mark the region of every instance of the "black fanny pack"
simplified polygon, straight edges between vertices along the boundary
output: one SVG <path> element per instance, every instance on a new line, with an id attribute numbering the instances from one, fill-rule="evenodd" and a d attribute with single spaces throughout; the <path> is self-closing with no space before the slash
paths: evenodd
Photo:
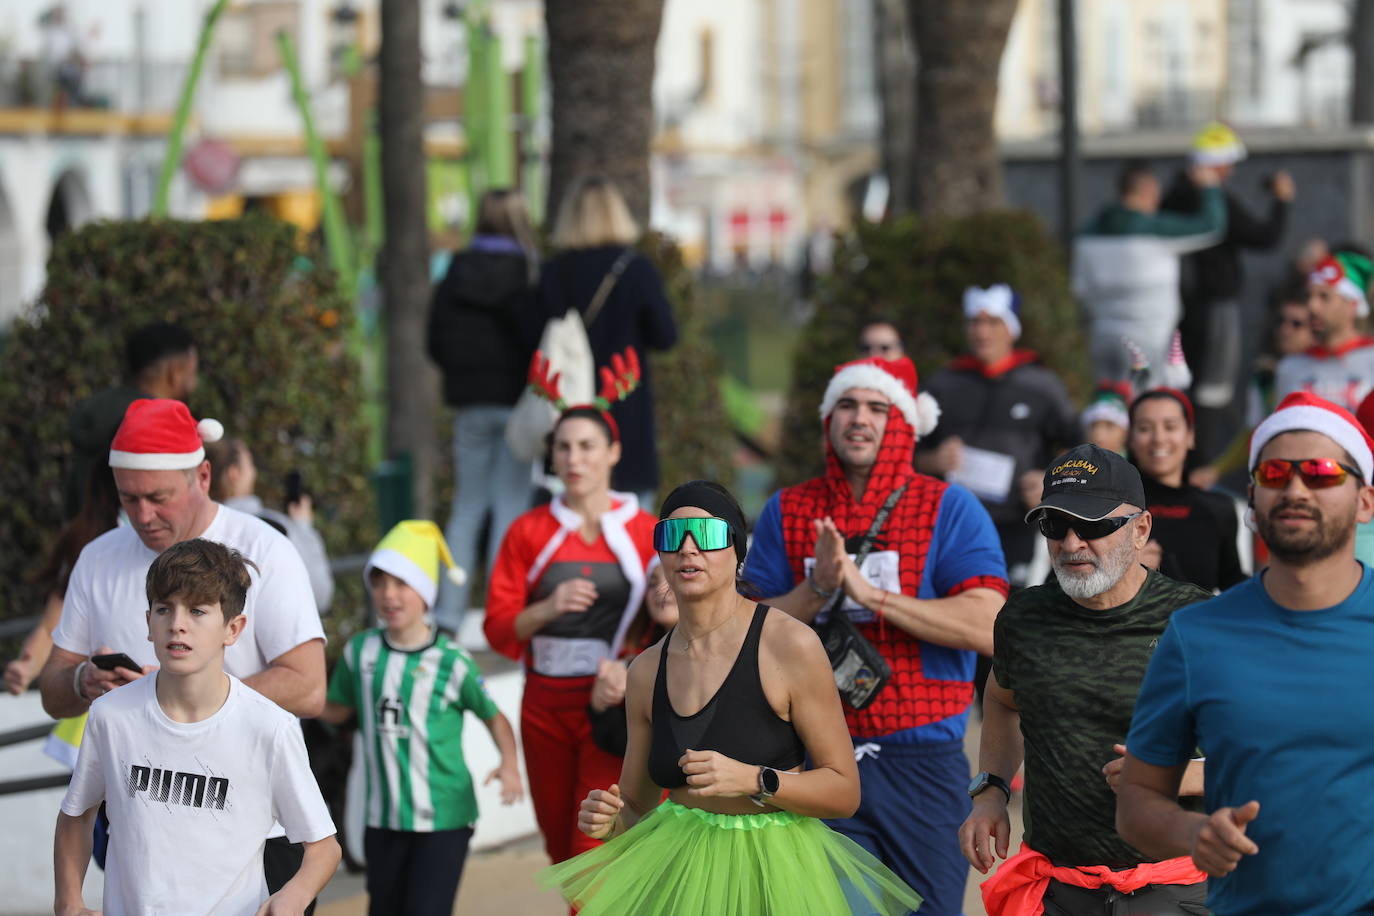
<path id="1" fill-rule="evenodd" d="M 861 710 L 870 704 L 891 679 L 891 667 L 874 646 L 862 634 L 841 608 L 846 596 L 841 586 L 821 611 L 829 615 L 826 621 L 815 627 L 829 659 L 837 688 L 843 701 L 855 710 Z M 906 488 L 904 484 L 893 491 L 875 516 L 856 553 L 855 562 L 861 568 L 887 519 Z"/>

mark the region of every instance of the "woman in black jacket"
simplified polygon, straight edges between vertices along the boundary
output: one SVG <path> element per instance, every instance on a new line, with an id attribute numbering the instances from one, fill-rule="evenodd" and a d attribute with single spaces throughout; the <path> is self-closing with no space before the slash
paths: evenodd
<path id="1" fill-rule="evenodd" d="M 476 231 L 468 248 L 454 253 L 446 275 L 433 292 L 428 331 L 428 352 L 443 374 L 444 401 L 455 409 L 454 435 L 455 495 L 445 534 L 458 566 L 471 571 L 477 561 L 483 519 L 491 513 L 485 552 L 489 569 L 508 525 L 529 507 L 532 494 L 530 465 L 518 461 L 503 441 L 506 422 L 525 385 L 528 366 L 542 322 L 534 312 L 533 291 L 538 271 L 537 246 L 521 194 L 510 190 L 491 190 L 481 196 Z M 468 605 L 468 588 L 443 582 L 435 611 L 439 624 L 456 629 Z"/>
<path id="2" fill-rule="evenodd" d="M 1195 423 L 1192 403 L 1183 392 L 1167 388 L 1158 388 L 1141 393 L 1130 407 L 1129 452 L 1141 475 L 1152 523 L 1151 539 L 1142 555 L 1142 561 L 1176 580 L 1189 582 L 1209 590 L 1224 590 L 1244 579 L 1237 551 L 1238 516 L 1232 500 L 1222 493 L 1202 490 L 1187 483 L 1184 472 L 1187 457 L 1195 442 Z"/>
<path id="3" fill-rule="evenodd" d="M 544 266 L 537 291 L 538 309 L 543 320 L 564 315 L 572 307 L 585 317 L 603 282 L 614 282 L 587 329 L 595 366 L 609 365 L 611 356 L 632 347 L 644 358 L 649 350 L 667 350 L 677 342 L 677 329 L 660 275 L 651 262 L 631 249 L 641 234 L 616 186 L 606 179 L 590 175 L 575 182 L 567 191 L 559 207 L 552 240 L 559 253 Z M 612 482 L 614 489 L 638 494 L 641 505 L 650 506 L 659 483 L 658 457 L 656 453 L 650 359 L 641 359 L 641 384 L 632 394 L 611 408 L 621 432 L 623 452 Z"/>

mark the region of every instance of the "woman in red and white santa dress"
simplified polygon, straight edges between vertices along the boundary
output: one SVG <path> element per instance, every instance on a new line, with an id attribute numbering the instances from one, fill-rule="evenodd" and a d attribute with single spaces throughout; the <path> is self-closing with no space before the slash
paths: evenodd
<path id="1" fill-rule="evenodd" d="M 552 433 L 552 463 L 566 492 L 517 518 L 503 539 L 488 587 L 484 632 L 492 648 L 525 664 L 526 678 L 521 711 L 521 734 L 534 809 L 551 861 L 558 863 L 599 844 L 576 829 L 577 806 L 589 791 L 618 781 L 622 759 L 595 746 L 587 707 L 601 662 L 618 658 L 628 629 L 644 601 L 648 574 L 658 561 L 651 540 L 656 518 L 640 508 L 634 495 L 610 490 L 611 473 L 621 454 L 618 428 L 606 409 L 608 388 L 604 386 L 597 404 L 563 409 Z M 545 394 L 563 408 L 555 387 Z"/>

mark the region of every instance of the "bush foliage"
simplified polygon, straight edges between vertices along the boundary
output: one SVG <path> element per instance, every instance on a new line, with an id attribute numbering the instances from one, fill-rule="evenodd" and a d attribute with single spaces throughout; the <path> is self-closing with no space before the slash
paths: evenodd
<path id="1" fill-rule="evenodd" d="M 682 260 L 681 250 L 667 237 L 651 233 L 640 248 L 658 267 L 678 325 L 679 341 L 668 353 L 652 354 L 655 393 L 655 418 L 661 474 L 660 498 L 680 483 L 693 479 L 712 479 L 730 488 L 734 481 L 733 459 L 735 442 L 722 391 L 723 366 L 711 344 L 698 308 L 696 281 Z M 657 506 L 644 508 L 656 513 Z"/>
<path id="2" fill-rule="evenodd" d="M 832 274 L 821 282 L 815 314 L 803 331 L 795 355 L 778 466 L 778 480 L 783 486 L 821 473 L 822 455 L 817 412 L 822 394 L 836 364 L 855 358 L 857 334 L 864 322 L 883 316 L 896 322 L 921 378 L 927 377 L 965 349 L 962 291 L 969 286 L 1009 282 L 1021 294 L 1023 335 L 1018 345 L 1037 350 L 1047 365 L 1059 372 L 1073 394 L 1081 396 L 1087 391 L 1088 369 L 1078 311 L 1068 287 L 1063 251 L 1033 214 L 999 210 L 956 219 L 907 217 L 880 224 L 865 223 L 837 245 Z"/>
<path id="3" fill-rule="evenodd" d="M 92 223 L 60 239 L 50 258 L 46 286 L 34 310 L 11 329 L 0 364 L 0 452 L 7 456 L 0 486 L 0 617 L 36 614 L 42 603 L 25 575 L 39 563 L 61 524 L 61 484 L 70 449 L 66 425 L 73 406 L 95 391 L 118 383 L 124 370 L 124 343 L 129 331 L 156 319 L 181 323 L 195 336 L 200 358 L 200 385 L 188 404 L 194 416 L 221 419 L 228 435 L 246 440 L 259 467 L 258 492 L 267 505 L 281 505 L 287 471 L 298 468 L 315 500 L 316 522 L 333 554 L 367 549 L 376 539 L 373 499 L 368 481 L 357 362 L 347 351 L 353 315 L 335 288 L 333 274 L 302 254 L 295 228 L 263 216 L 220 222 L 145 221 Z M 362 588 L 342 580 L 326 625 L 348 627 L 363 617 L 356 611 Z"/>

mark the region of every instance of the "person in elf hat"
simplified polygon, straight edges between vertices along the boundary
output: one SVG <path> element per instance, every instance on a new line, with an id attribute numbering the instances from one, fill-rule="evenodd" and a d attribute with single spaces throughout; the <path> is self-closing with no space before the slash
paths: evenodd
<path id="1" fill-rule="evenodd" d="M 246 626 L 236 642 L 225 650 L 224 670 L 298 717 L 313 717 L 323 708 L 325 693 L 324 635 L 304 564 L 292 543 L 260 519 L 214 502 L 209 496 L 210 468 L 203 445 L 222 438 L 222 425 L 213 419 L 194 420 L 182 401 L 159 398 L 132 401 L 112 441 L 109 456 L 120 504 L 130 520 L 90 542 L 79 554 L 69 580 L 60 622 L 53 633 L 53 650 L 39 678 L 44 710 L 56 719 L 83 714 L 94 699 L 153 671 L 156 660 L 139 608 L 146 606 L 145 577 L 154 559 L 173 544 L 199 537 L 222 544 L 252 558 L 258 568 L 245 607 Z M 294 875 L 304 851 L 280 834 L 267 841 L 264 856 L 270 890 L 274 893 Z M 92 655 L 125 653 L 138 667 L 106 670 L 92 663 Z"/>
<path id="2" fill-rule="evenodd" d="M 1351 251 L 1337 251 L 1319 263 L 1308 279 L 1308 303 L 1312 326 L 1319 343 L 1304 353 L 1289 355 L 1280 360 L 1276 373 L 1275 389 L 1280 397 L 1296 391 L 1308 391 L 1354 412 L 1374 384 L 1374 339 L 1359 332 L 1359 321 L 1369 316 L 1367 292 L 1374 267 L 1368 257 Z"/>
<path id="3" fill-rule="evenodd" d="M 1015 348 L 1021 335 L 1020 296 L 1006 283 L 985 288 L 971 287 L 965 290 L 963 304 L 969 353 L 957 358 L 931 378 L 924 389 L 940 406 L 940 421 L 931 435 L 921 439 L 916 452 L 917 469 L 963 485 L 977 495 L 996 525 L 1013 587 L 1023 585 L 1035 544 L 1020 517 L 1039 500 L 1039 486 L 1046 462 L 1059 450 L 1080 441 L 1074 405 L 1062 383 L 1033 350 Z"/>
<path id="4" fill-rule="evenodd" d="M 1145 162 L 1128 162 L 1118 177 L 1118 200 L 1102 209 L 1075 239 L 1071 287 L 1091 320 L 1090 353 L 1095 378 L 1116 381 L 1130 378 L 1132 356 L 1120 345 L 1123 337 L 1135 342 L 1150 367 L 1166 366 L 1171 339 L 1181 317 L 1179 282 L 1181 256 L 1213 245 L 1226 231 L 1226 210 L 1215 167 L 1193 164 L 1188 175 L 1199 187 L 1204 205 L 1197 214 L 1182 214 L 1160 209 L 1160 185 Z"/>
<path id="5" fill-rule="evenodd" d="M 596 745 L 588 710 L 602 660 L 616 660 L 645 597 L 648 575 L 658 561 L 651 540 L 655 518 L 641 509 L 635 495 L 611 490 L 611 474 L 621 455 L 620 430 L 607 407 L 634 387 L 639 377 L 637 355 L 631 350 L 601 371 L 602 383 L 596 404 L 566 405 L 542 355 L 537 352 L 530 368 L 531 386 L 562 410 L 551 435 L 552 464 L 566 492 L 515 519 L 502 542 L 488 585 L 484 632 L 493 649 L 524 664 L 527 676 L 521 707 L 521 731 L 531 796 L 547 853 L 556 864 L 598 844 L 576 828 L 577 805 L 589 790 L 612 784 L 620 773 L 621 759 Z"/>
<path id="6" fill-rule="evenodd" d="M 863 781 L 863 799 L 855 816 L 829 822 L 878 857 L 926 899 L 921 912 L 941 916 L 961 913 L 968 866 L 959 849 L 956 830 L 970 808 L 965 789 L 969 772 L 962 741 L 973 696 L 976 653 L 990 654 L 993 621 L 1007 594 L 1006 570 L 996 532 L 986 510 L 966 488 L 917 473 L 912 466 L 915 440 L 935 428 L 939 409 L 929 394 L 917 393 L 917 372 L 911 360 L 870 358 L 839 365 L 825 390 L 820 409 L 826 465 L 824 474 L 770 496 L 757 523 L 743 573 L 768 603 L 806 622 L 828 623 L 831 611 L 844 614 L 892 669 L 891 679 L 860 705 L 844 710 Z M 860 547 L 867 547 L 861 566 L 853 558 Z"/>
<path id="7" fill-rule="evenodd" d="M 1204 454 L 1210 454 L 1223 443 L 1211 441 L 1215 422 L 1212 411 L 1231 405 L 1240 368 L 1241 315 L 1240 295 L 1245 281 L 1241 253 L 1246 249 L 1262 251 L 1274 249 L 1283 240 L 1289 208 L 1296 195 L 1296 184 L 1286 171 L 1277 171 L 1264 182 L 1271 201 L 1265 218 L 1258 218 L 1225 186 L 1238 163 L 1248 156 L 1244 145 L 1232 129 L 1218 121 L 1205 125 L 1195 137 L 1190 162 L 1215 168 L 1221 183 L 1227 215 L 1225 235 L 1214 245 L 1185 256 L 1180 289 L 1183 305 L 1182 334 L 1185 355 L 1195 374 L 1193 397 L 1199 410 L 1199 438 Z M 1183 213 L 1197 213 L 1204 207 L 1200 191 L 1184 172 L 1178 173 L 1161 202 L 1162 209 Z"/>
<path id="8" fill-rule="evenodd" d="M 438 593 L 440 565 L 448 569 L 448 579 L 460 585 L 464 572 L 454 565 L 441 532 L 432 521 L 412 520 L 399 522 L 372 551 L 363 575 L 382 626 L 356 635 L 348 643 L 330 681 L 323 720 L 340 724 L 357 715 L 363 739 L 367 790 L 365 849 L 370 914 L 450 915 L 478 812 L 472 777 L 462 755 L 463 716 L 470 711 L 483 721 L 501 754 L 500 764 L 484 781 L 500 780 L 503 803 L 510 805 L 523 797 L 513 727 L 488 695 L 473 658 L 435 626 L 430 614 Z"/>
<path id="9" fill-rule="evenodd" d="M 1332 697 L 1365 697 L 1374 691 L 1374 666 L 1369 665 L 1369 647 L 1374 641 L 1374 571 L 1355 561 L 1355 526 L 1374 517 L 1374 441 L 1346 409 L 1306 392 L 1295 392 L 1256 429 L 1250 445 L 1250 498 L 1255 526 L 1270 550 L 1268 568 L 1216 598 L 1175 612 L 1154 650 L 1133 714 L 1117 808 L 1117 826 L 1124 841 L 1154 857 L 1188 856 L 1210 876 L 1207 906 L 1219 916 L 1320 916 L 1374 911 L 1368 864 L 1374 857 L 1374 797 L 1368 790 L 1374 775 L 1374 704 L 1330 701 Z M 1177 804 L 1179 782 L 1197 746 L 1206 750 L 1205 814 L 1183 811 Z"/>
<path id="10" fill-rule="evenodd" d="M 1128 408 L 1131 398 L 1131 389 L 1128 383 L 1104 383 L 1095 389 L 1089 402 L 1080 415 L 1081 429 L 1087 442 L 1124 456 L 1126 451 L 1128 430 L 1130 425 Z"/>

